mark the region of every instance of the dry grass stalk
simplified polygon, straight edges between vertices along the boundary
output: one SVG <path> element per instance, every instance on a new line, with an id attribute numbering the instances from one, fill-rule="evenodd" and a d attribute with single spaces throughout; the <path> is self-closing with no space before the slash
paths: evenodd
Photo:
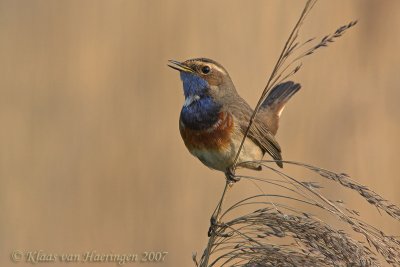
<path id="1" fill-rule="evenodd" d="M 301 60 L 305 57 L 310 55 L 322 47 L 326 47 L 340 37 L 350 28 L 357 24 L 357 21 L 350 22 L 349 24 L 339 27 L 335 32 L 324 37 L 318 42 L 312 45 L 312 43 L 316 38 L 312 38 L 302 43 L 298 42 L 299 34 L 301 27 L 307 16 L 318 0 L 308 0 L 300 16 L 300 17 L 288 38 L 270 76 L 251 117 L 242 141 L 235 158 L 233 168 L 235 168 L 237 163 L 238 157 L 243 146 L 245 140 L 253 123 L 254 119 L 267 96 L 269 91 L 276 85 L 286 80 L 298 72 L 302 66 Z M 311 45 L 310 48 L 300 51 L 302 49 L 307 45 Z M 296 58 L 294 52 L 299 53 Z"/>
<path id="2" fill-rule="evenodd" d="M 209 264 L 203 265 L 207 255 L 203 255 L 198 266 L 381 266 L 379 260 L 372 249 L 379 253 L 386 262 L 395 266 L 400 266 L 400 240 L 396 237 L 387 235 L 382 231 L 362 221 L 352 209 L 348 208 L 342 203 L 340 208 L 335 203 L 341 202 L 326 199 L 319 191 L 320 187 L 315 183 L 305 183 L 266 164 L 274 161 L 261 161 L 266 170 L 275 172 L 281 179 L 246 176 L 236 176 L 244 181 L 256 181 L 258 185 L 267 184 L 270 191 L 275 186 L 285 189 L 288 193 L 276 194 L 260 194 L 243 199 L 225 210 L 221 216 L 222 223 L 216 228 L 214 240 L 211 246 L 210 253 L 212 260 Z M 332 215 L 353 230 L 352 234 L 336 229 L 307 212 L 300 212 L 290 205 L 280 203 L 280 199 L 286 199 L 298 204 L 312 206 Z M 344 174 L 338 174 L 312 166 L 299 163 L 285 162 L 306 168 L 324 177 L 329 176 L 340 177 Z M 232 219 L 225 219 L 233 212 L 247 206 L 264 207 Z M 350 234 L 363 236 L 367 242 L 362 243 L 353 239 Z M 380 209 L 380 202 L 371 201 L 369 203 Z M 353 188 L 341 183 L 338 179 L 339 185 L 343 185 L 358 192 L 358 188 Z M 393 204 L 388 204 L 394 211 L 399 209 Z M 366 187 L 361 186 L 365 192 L 373 192 Z M 272 243 L 275 238 L 281 240 L 276 244 Z M 347 175 L 345 180 L 351 180 Z"/>
<path id="3" fill-rule="evenodd" d="M 328 179 L 338 182 L 342 185 L 353 190 L 357 192 L 371 204 L 375 206 L 379 209 L 385 211 L 389 215 L 400 222 L 400 208 L 386 200 L 384 198 L 367 187 L 358 183 L 351 179 L 348 175 L 343 173 L 339 174 L 323 169 L 309 165 L 304 164 L 295 162 L 289 162 L 292 164 L 300 165 L 309 169 Z"/>
<path id="4" fill-rule="evenodd" d="M 244 180 L 276 186 L 287 190 L 287 194 L 278 195 L 264 193 L 244 199 L 222 212 L 222 205 L 228 185 L 228 181 L 216 210 L 219 218 L 223 221 L 231 212 L 244 206 L 263 205 L 264 207 L 217 225 L 213 228 L 207 247 L 199 261 L 193 256 L 196 266 L 245 266 L 249 267 L 274 266 L 380 266 L 379 260 L 371 249 L 371 246 L 383 257 L 385 261 L 395 266 L 400 265 L 400 241 L 395 237 L 386 235 L 380 230 L 362 221 L 359 217 L 357 211 L 346 206 L 338 200 L 332 201 L 323 196 L 319 191 L 320 187 L 315 182 L 303 182 L 266 164 L 274 161 L 259 161 L 265 168 L 278 175 L 281 179 L 274 179 L 263 177 L 235 176 Z M 233 169 L 236 168 L 238 156 L 259 108 L 267 96 L 269 91 L 277 84 L 287 79 L 299 71 L 302 65 L 301 60 L 305 57 L 310 55 L 320 48 L 328 46 L 357 23 L 356 21 L 340 27 L 333 33 L 325 36 L 320 41 L 315 43 L 315 37 L 302 43 L 298 42 L 299 31 L 305 19 L 318 0 L 308 0 L 300 17 L 290 35 L 255 108 L 236 157 Z M 323 177 L 336 182 L 345 187 L 356 191 L 370 203 L 397 220 L 400 220 L 400 209 L 395 205 L 385 200 L 379 195 L 365 186 L 358 184 L 344 174 L 339 174 L 306 164 L 285 161 L 286 163 L 309 169 Z M 354 232 L 363 236 L 367 242 L 366 244 L 356 241 L 345 232 L 334 228 L 326 223 L 306 212 L 299 212 L 293 207 L 279 203 L 279 199 L 291 200 L 296 203 L 316 207 L 330 214 L 343 223 L 349 226 Z M 283 240 L 283 244 L 271 244 L 273 238 Z M 278 201 L 271 202 L 271 198 Z M 334 203 L 341 203 L 340 207 Z M 287 243 L 288 238 L 292 241 Z"/>

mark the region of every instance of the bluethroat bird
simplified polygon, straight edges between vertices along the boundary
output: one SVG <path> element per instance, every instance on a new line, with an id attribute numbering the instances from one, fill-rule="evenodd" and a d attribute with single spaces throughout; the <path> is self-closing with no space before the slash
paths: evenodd
<path id="1" fill-rule="evenodd" d="M 252 108 L 248 104 L 237 92 L 233 83 L 226 69 L 220 64 L 213 60 L 205 58 L 196 58 L 181 62 L 170 60 L 170 67 L 179 71 L 183 86 L 185 100 L 180 114 L 179 125 L 180 133 L 187 149 L 205 165 L 212 169 L 223 171 L 228 179 L 233 179 L 231 168 L 253 112 Z M 242 167 L 261 171 L 261 166 L 257 162 L 267 153 L 274 159 L 279 167 L 283 167 L 281 152 L 281 148 L 275 138 L 278 129 L 280 116 L 288 100 L 301 88 L 300 84 L 289 81 L 277 85 L 272 89 L 263 103 L 250 129 L 238 159 L 238 163 Z"/>

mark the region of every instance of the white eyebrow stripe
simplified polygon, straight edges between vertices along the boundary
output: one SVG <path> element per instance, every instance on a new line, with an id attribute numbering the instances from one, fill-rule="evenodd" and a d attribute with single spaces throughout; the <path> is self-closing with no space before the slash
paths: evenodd
<path id="1" fill-rule="evenodd" d="M 216 70 L 227 75 L 227 72 L 225 70 L 214 63 L 210 62 L 202 61 L 195 61 L 193 62 L 197 65 L 206 65 L 211 67 L 211 68 Z"/>
<path id="2" fill-rule="evenodd" d="M 209 63 L 212 68 L 218 70 L 216 71 L 223 72 L 221 73 L 227 74 L 225 70 L 224 69 L 219 67 L 220 66 L 214 65 L 216 64 Z"/>

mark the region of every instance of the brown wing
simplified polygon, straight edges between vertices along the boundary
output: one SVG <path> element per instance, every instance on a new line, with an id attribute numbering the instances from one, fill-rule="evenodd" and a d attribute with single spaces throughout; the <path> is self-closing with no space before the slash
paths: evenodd
<path id="1" fill-rule="evenodd" d="M 281 148 L 266 124 L 266 123 L 256 117 L 248 133 L 248 137 L 262 149 L 264 153 L 266 152 L 271 155 L 274 160 L 279 160 L 279 162 L 276 162 L 279 167 L 283 167 L 281 160 L 282 160 L 281 152 Z M 253 111 L 247 103 L 241 98 L 238 96 L 232 103 L 229 107 L 229 111 L 236 117 L 239 122 L 241 130 L 243 134 L 245 133 Z"/>
<path id="2" fill-rule="evenodd" d="M 280 162 L 282 159 L 280 146 L 273 135 L 268 129 L 264 123 L 260 121 L 255 120 L 251 127 L 249 131 L 248 137 L 261 147 L 263 151 L 271 155 L 274 160 L 278 160 L 277 165 L 282 168 L 283 166 L 282 162 Z M 248 126 L 248 122 L 241 127 L 243 132 L 245 132 Z"/>

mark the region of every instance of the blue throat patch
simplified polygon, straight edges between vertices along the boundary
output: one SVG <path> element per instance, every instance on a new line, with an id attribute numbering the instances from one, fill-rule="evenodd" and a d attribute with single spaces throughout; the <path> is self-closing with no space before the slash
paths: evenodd
<path id="1" fill-rule="evenodd" d="M 196 75 L 188 73 L 181 72 L 181 79 L 183 83 L 184 95 L 186 99 L 190 97 L 198 96 L 198 99 L 195 100 L 188 105 L 183 107 L 181 111 L 181 121 L 184 123 L 185 127 L 195 130 L 203 130 L 209 128 L 213 125 L 218 121 L 218 117 L 221 106 L 214 101 L 212 97 L 208 94 L 209 86 L 208 82 L 200 77 Z"/>

